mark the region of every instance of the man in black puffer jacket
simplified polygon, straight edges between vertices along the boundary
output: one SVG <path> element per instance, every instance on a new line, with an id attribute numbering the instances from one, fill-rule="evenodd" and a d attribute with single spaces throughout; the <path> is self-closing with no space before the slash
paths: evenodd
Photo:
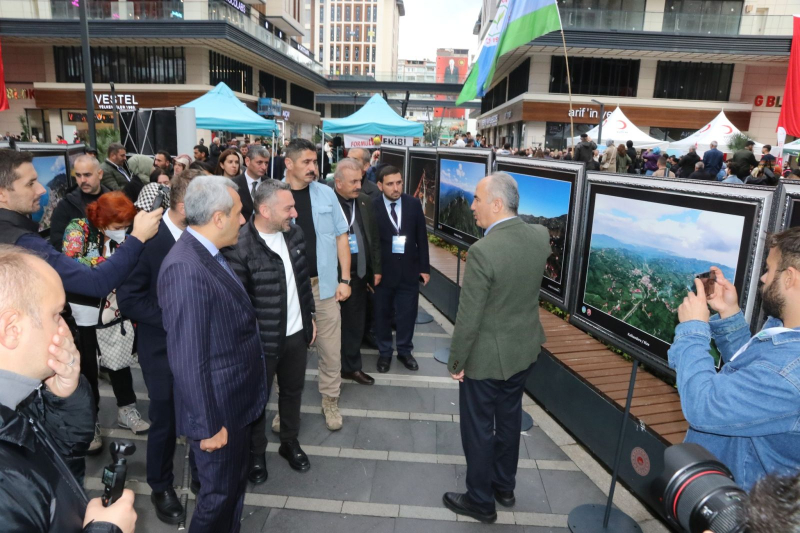
<path id="1" fill-rule="evenodd" d="M 4 533 L 133 533 L 137 516 L 133 508 L 133 493 L 127 489 L 118 502 L 104 508 L 99 498 L 89 501 L 78 481 L 70 471 L 64 459 L 83 458 L 94 433 L 94 407 L 89 383 L 80 374 L 80 355 L 59 312 L 65 306 L 65 294 L 57 273 L 41 259 L 16 246 L 2 245 L 0 249 L 0 525 Z"/>
<path id="2" fill-rule="evenodd" d="M 315 308 L 302 229 L 291 221 L 298 216 L 289 184 L 276 180 L 266 180 L 259 185 L 253 198 L 254 214 L 240 230 L 238 244 L 222 252 L 243 284 L 256 311 L 263 349 L 267 362 L 267 381 L 269 385 L 277 373 L 279 389 L 280 448 L 278 453 L 287 460 L 293 469 L 304 472 L 310 468 L 310 462 L 298 443 L 301 399 L 305 378 L 308 346 L 313 343 L 316 335 Z M 257 484 L 266 480 L 266 418 L 263 414 L 252 428 L 250 480 Z"/>

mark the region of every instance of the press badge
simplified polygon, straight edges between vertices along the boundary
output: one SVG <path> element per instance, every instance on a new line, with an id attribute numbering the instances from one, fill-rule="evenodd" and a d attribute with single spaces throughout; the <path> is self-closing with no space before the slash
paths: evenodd
<path id="1" fill-rule="evenodd" d="M 357 239 L 355 234 L 352 233 L 348 235 L 348 240 L 351 254 L 356 254 L 359 252 Z"/>
<path id="2" fill-rule="evenodd" d="M 406 236 L 394 235 L 392 238 L 392 254 L 403 254 L 405 250 Z"/>

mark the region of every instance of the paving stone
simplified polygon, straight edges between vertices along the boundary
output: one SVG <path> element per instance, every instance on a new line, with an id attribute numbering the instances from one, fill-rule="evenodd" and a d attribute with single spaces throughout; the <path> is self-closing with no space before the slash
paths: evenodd
<path id="1" fill-rule="evenodd" d="M 435 401 L 435 410 L 428 411 L 430 412 L 443 413 L 456 415 L 459 414 L 459 394 L 457 389 L 431 389 L 434 395 Z"/>
<path id="2" fill-rule="evenodd" d="M 342 394 L 339 401 L 340 408 L 347 408 L 371 410 L 451 414 L 450 411 L 444 412 L 435 408 L 435 396 L 437 392 L 451 392 L 433 390 L 425 388 L 414 388 L 380 387 L 378 392 L 376 388 L 354 384 L 342 384 Z M 303 404 L 311 403 L 304 398 Z M 309 387 L 307 382 L 306 389 Z"/>
<path id="3" fill-rule="evenodd" d="M 426 421 L 394 420 L 368 418 L 361 421 L 355 443 L 354 448 L 419 453 L 436 454 L 437 450 L 436 442 L 437 436 L 437 423 Z"/>
<path id="4" fill-rule="evenodd" d="M 536 526 L 525 526 L 523 531 L 526 533 L 570 533 L 570 530 L 567 528 L 556 528 Z"/>
<path id="5" fill-rule="evenodd" d="M 341 449 L 340 452 L 339 457 L 346 458 L 365 459 L 382 461 L 388 460 L 388 452 L 381 450 L 348 449 Z"/>
<path id="6" fill-rule="evenodd" d="M 523 533 L 523 526 L 494 524 L 484 524 L 477 522 L 468 522 L 464 521 L 452 522 L 441 521 L 432 525 L 430 520 L 399 518 L 396 522 L 394 533 L 505 533 Z"/>
<path id="7" fill-rule="evenodd" d="M 138 482 L 147 486 L 146 479 L 146 441 L 134 441 L 137 448 L 133 455 L 127 458 L 128 469 L 127 480 L 131 482 Z M 86 478 L 101 478 L 104 468 L 109 465 L 112 461 L 108 446 L 112 440 L 107 438 L 104 441 L 103 451 L 95 456 L 86 456 Z M 180 485 L 183 477 L 185 446 L 181 444 L 176 444 L 176 449 L 173 458 L 173 469 L 175 478 L 174 485 Z"/>
<path id="8" fill-rule="evenodd" d="M 331 431 L 326 428 L 323 414 L 316 414 L 302 413 L 299 435 L 299 440 L 302 446 L 308 445 L 332 447 L 340 447 L 353 448 L 362 418 L 352 417 L 343 416 L 343 427 L 337 431 Z M 267 415 L 267 438 L 270 443 L 279 443 L 279 436 L 271 431 L 271 422 L 275 415 L 275 411 L 269 411 Z"/>
<path id="9" fill-rule="evenodd" d="M 304 473 L 295 472 L 281 456 L 268 452 L 268 464 L 269 478 L 267 482 L 256 486 L 249 484 L 247 490 L 254 493 L 336 500 L 369 501 L 372 482 L 375 474 L 376 461 L 360 459 L 317 457 L 311 457 L 311 469 Z"/>
<path id="10" fill-rule="evenodd" d="M 317 499 L 300 497 L 289 497 L 284 506 L 285 509 L 303 510 L 330 513 L 340 513 L 342 509 L 343 501 L 321 499 Z"/>
<path id="11" fill-rule="evenodd" d="M 522 525 L 538 526 L 545 527 L 567 527 L 567 515 L 560 515 L 544 513 L 534 513 L 518 512 L 514 512 L 515 523 Z"/>
<path id="12" fill-rule="evenodd" d="M 568 514 L 571 510 L 580 505 L 593 503 L 602 504 L 606 502 L 606 498 L 603 494 L 583 472 L 577 472 L 546 470 L 539 470 L 546 493 L 551 512 L 558 514 Z"/>
<path id="13" fill-rule="evenodd" d="M 543 460 L 539 459 L 541 460 L 536 460 L 536 465 L 538 469 L 545 470 L 554 470 L 577 471 L 581 470 L 571 461 L 563 461 Z"/>
<path id="14" fill-rule="evenodd" d="M 245 505 L 242 510 L 241 525 L 240 533 L 262 533 L 272 509 L 268 508 Z M 140 529 L 138 519 L 137 521 L 137 530 L 150 533 L 150 529 Z M 173 525 L 173 531 L 177 528 Z"/>
<path id="15" fill-rule="evenodd" d="M 456 522 L 457 518 L 457 515 L 446 508 L 438 508 L 418 506 L 411 506 L 401 505 L 399 517 L 402 518 L 407 518 L 431 520 L 448 521 Z"/>
<path id="16" fill-rule="evenodd" d="M 362 502 L 344 502 L 342 509 L 342 514 L 348 514 L 368 516 L 372 516 L 389 517 L 394 518 L 398 516 L 399 512 L 399 505 L 391 504 L 366 503 Z"/>
<path id="17" fill-rule="evenodd" d="M 390 451 L 388 461 L 410 462 L 421 463 L 437 464 L 437 455 L 435 454 L 418 453 L 400 452 Z"/>
<path id="18" fill-rule="evenodd" d="M 545 433 L 540 427 L 532 427 L 522 435 L 523 442 L 526 448 L 528 457 L 532 459 L 557 460 L 569 460 L 569 458 Z"/>
<path id="19" fill-rule="evenodd" d="M 420 506 L 427 507 L 443 507 L 442 496 L 445 492 L 456 490 L 457 483 L 454 466 L 450 465 L 391 462 L 377 462 L 373 481 L 370 502 Z"/>
<path id="20" fill-rule="evenodd" d="M 271 511 L 264 527 L 263 532 L 300 533 L 320 532 L 329 533 L 394 533 L 394 519 L 388 518 L 322 513 L 281 509 L 276 509 Z"/>

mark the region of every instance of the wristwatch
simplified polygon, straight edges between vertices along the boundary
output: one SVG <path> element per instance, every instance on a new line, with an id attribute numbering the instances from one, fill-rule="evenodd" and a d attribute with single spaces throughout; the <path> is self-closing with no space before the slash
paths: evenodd
<path id="1" fill-rule="evenodd" d="M 351 282 L 351 279 L 340 279 L 340 283 L 341 283 L 345 284 L 349 286 Z"/>

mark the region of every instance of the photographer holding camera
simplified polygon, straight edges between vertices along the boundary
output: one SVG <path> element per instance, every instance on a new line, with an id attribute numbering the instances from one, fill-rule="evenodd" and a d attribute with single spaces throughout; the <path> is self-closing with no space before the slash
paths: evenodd
<path id="1" fill-rule="evenodd" d="M 669 351 L 669 364 L 676 372 L 683 413 L 690 425 L 685 441 L 700 444 L 715 455 L 730 469 L 739 485 L 747 491 L 760 479 L 771 473 L 792 474 L 800 463 L 800 227 L 769 236 L 767 270 L 761 279 L 764 311 L 769 317 L 762 330 L 751 338 L 750 329 L 739 307 L 736 289 L 717 267 L 711 267 L 717 281 L 708 298 L 701 279 L 696 279 L 697 295 L 690 292 L 678 309 L 679 324 L 676 329 L 674 342 Z M 709 349 L 712 336 L 725 364 L 718 373 Z M 710 318 L 709 307 L 718 313 Z"/>
<path id="2" fill-rule="evenodd" d="M 0 245 L 0 520 L 3 532 L 14 533 L 56 532 L 61 533 L 130 533 L 134 531 L 136 519 L 132 491 L 124 491 L 118 501 L 105 508 L 99 498 L 88 502 L 81 486 L 66 465 L 65 460 L 83 457 L 93 436 L 94 424 L 94 409 L 91 390 L 86 379 L 81 379 L 79 354 L 68 328 L 60 314 L 66 303 L 62 283 L 56 271 L 40 258 L 16 246 Z"/>

